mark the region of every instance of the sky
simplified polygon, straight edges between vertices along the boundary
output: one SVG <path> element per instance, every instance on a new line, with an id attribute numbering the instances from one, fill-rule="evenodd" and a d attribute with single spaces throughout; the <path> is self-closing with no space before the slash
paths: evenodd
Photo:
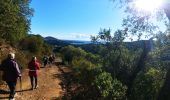
<path id="1" fill-rule="evenodd" d="M 31 4 L 31 8 L 35 9 L 33 10 L 35 11 L 31 21 L 31 33 L 34 34 L 39 34 L 44 37 L 51 36 L 59 39 L 70 40 L 90 40 L 90 36 L 94 36 L 98 34 L 101 28 L 102 29 L 110 29 L 113 34 L 116 30 L 121 29 L 122 20 L 126 15 L 123 11 L 123 9 L 121 9 L 113 3 L 113 0 L 32 0 Z M 162 22 L 157 24 L 160 24 L 161 30 L 165 30 L 166 29 Z M 144 39 L 145 36 L 141 37 Z M 165 0 L 169 2 L 170 0 Z M 138 38 L 133 36 L 133 38 Z M 139 0 L 142 1 L 144 0 Z"/>
<path id="2" fill-rule="evenodd" d="M 116 7 L 115 6 L 111 0 L 32 0 L 31 5 L 31 6 L 34 10 L 35 11 L 31 21 L 31 33 L 35 34 L 39 34 L 43 36 L 43 37 L 50 36 L 60 39 L 69 40 L 90 40 L 90 36 L 92 35 L 93 36 L 97 34 L 100 30 L 105 28 L 108 29 L 110 28 L 113 32 L 116 30 L 121 28 L 121 25 L 124 14 L 121 10 Z"/>

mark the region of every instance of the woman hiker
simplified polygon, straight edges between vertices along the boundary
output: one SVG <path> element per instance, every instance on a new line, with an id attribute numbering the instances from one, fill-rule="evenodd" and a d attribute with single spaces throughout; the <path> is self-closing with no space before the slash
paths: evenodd
<path id="1" fill-rule="evenodd" d="M 33 56 L 31 61 L 29 62 L 28 67 L 29 71 L 29 75 L 31 83 L 32 88 L 31 86 L 31 88 L 32 90 L 37 88 L 38 86 L 37 81 L 38 81 L 37 77 L 38 79 L 38 71 L 40 68 L 40 63 L 38 62 L 36 57 L 34 56 Z"/>

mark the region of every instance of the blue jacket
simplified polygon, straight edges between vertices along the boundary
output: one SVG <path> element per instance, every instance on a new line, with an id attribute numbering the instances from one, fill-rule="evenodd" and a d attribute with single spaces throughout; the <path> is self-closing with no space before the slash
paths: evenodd
<path id="1" fill-rule="evenodd" d="M 9 59 L 4 59 L 6 60 L 2 61 L 0 68 L 3 72 L 3 76 L 2 76 L 4 81 L 16 81 L 17 80 L 20 75 L 21 77 L 21 75 L 18 64 L 17 63 L 14 59 L 13 59 L 7 58 Z"/>

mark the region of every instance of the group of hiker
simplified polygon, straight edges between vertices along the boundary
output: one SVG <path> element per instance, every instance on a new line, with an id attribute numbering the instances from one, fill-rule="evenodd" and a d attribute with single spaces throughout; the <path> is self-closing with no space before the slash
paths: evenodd
<path id="1" fill-rule="evenodd" d="M 21 66 L 16 62 L 15 58 L 15 54 L 13 53 L 9 53 L 7 58 L 1 62 L 0 69 L 0 70 L 4 72 L 3 73 L 2 79 L 6 82 L 10 90 L 9 99 L 11 100 L 15 97 L 16 91 L 15 92 L 16 88 L 17 80 L 20 79 L 21 81 Z M 39 68 L 40 70 L 40 61 L 39 63 L 37 59 L 34 55 L 31 60 L 28 64 L 28 70 L 29 70 L 28 74 L 30 78 L 31 88 L 31 90 L 37 89 L 38 87 L 37 79 L 38 73 Z M 46 56 L 45 55 L 43 59 L 44 67 L 48 64 L 47 63 L 53 64 L 51 63 L 53 63 L 55 58 L 51 55 L 50 57 Z"/>
<path id="2" fill-rule="evenodd" d="M 45 68 L 47 65 L 48 64 L 53 64 L 55 59 L 55 56 L 54 55 L 50 55 L 49 58 L 46 54 L 43 58 L 43 64 Z"/>

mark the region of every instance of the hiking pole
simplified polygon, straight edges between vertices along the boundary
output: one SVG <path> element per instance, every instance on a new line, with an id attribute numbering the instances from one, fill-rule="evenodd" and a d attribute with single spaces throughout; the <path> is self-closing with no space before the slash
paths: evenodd
<path id="1" fill-rule="evenodd" d="M 22 77 L 20 75 L 20 89 L 22 93 Z"/>
<path id="2" fill-rule="evenodd" d="M 21 76 L 19 77 L 20 83 L 20 90 L 22 93 L 22 77 Z"/>

